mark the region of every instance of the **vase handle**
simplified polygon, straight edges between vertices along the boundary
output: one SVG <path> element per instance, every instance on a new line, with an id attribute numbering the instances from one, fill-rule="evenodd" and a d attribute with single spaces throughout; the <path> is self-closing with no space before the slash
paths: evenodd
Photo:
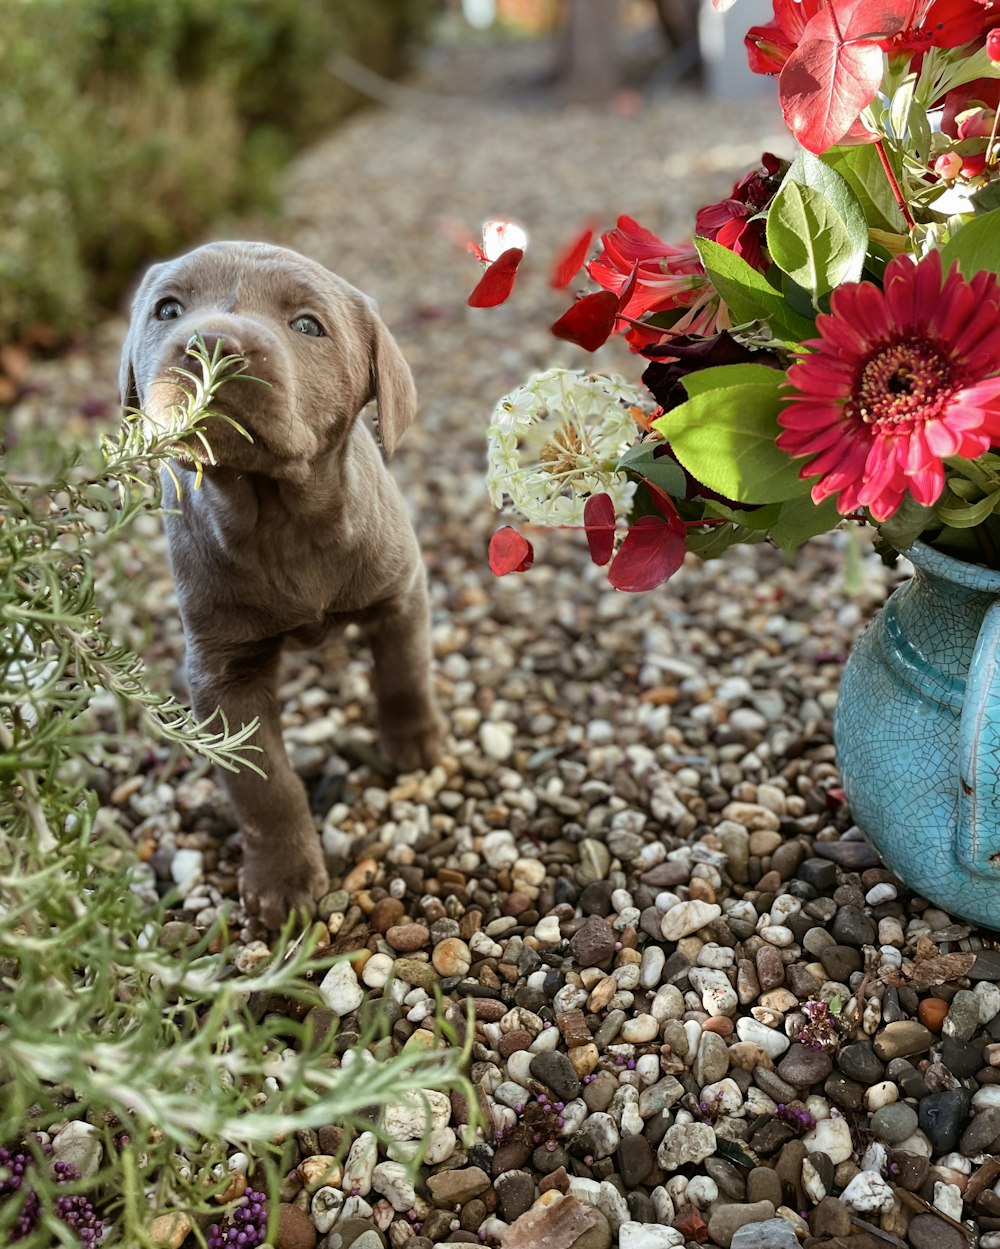
<path id="1" fill-rule="evenodd" d="M 956 852 L 959 860 L 979 875 L 1000 879 L 1000 602 L 995 602 L 987 611 L 980 630 L 970 666 L 960 723 L 959 754 L 959 798 Z"/>

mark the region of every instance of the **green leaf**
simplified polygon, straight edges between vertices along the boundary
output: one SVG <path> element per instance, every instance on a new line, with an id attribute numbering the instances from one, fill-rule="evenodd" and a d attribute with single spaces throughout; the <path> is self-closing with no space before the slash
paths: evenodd
<path id="1" fill-rule="evenodd" d="M 783 503 L 779 517 L 771 527 L 769 535 L 776 546 L 784 550 L 794 550 L 816 535 L 832 530 L 843 519 L 837 509 L 835 497 L 831 497 L 818 504 L 814 503 L 809 493 Z"/>
<path id="2" fill-rule="evenodd" d="M 768 365 L 749 363 L 724 365 L 698 370 L 683 377 L 682 383 L 690 398 L 709 391 L 735 385 L 753 384 L 776 385 L 784 378 L 781 372 Z"/>
<path id="3" fill-rule="evenodd" d="M 824 164 L 842 176 L 853 192 L 870 227 L 879 228 L 892 233 L 907 233 L 907 227 L 873 144 L 831 148 L 820 158 Z"/>
<path id="4" fill-rule="evenodd" d="M 729 507 L 715 500 L 705 500 L 705 516 L 725 519 L 749 529 L 770 531 L 779 518 L 785 504 L 773 503 L 745 510 Z"/>
<path id="5" fill-rule="evenodd" d="M 978 525 L 994 512 L 1000 499 L 1000 489 L 974 503 L 964 503 L 954 495 L 954 502 L 944 503 L 939 502 L 934 509 L 936 516 L 949 528 L 966 529 Z"/>
<path id="6" fill-rule="evenodd" d="M 993 181 L 972 194 L 970 198 L 977 216 L 986 214 L 1000 208 L 1000 181 Z"/>
<path id="7" fill-rule="evenodd" d="M 774 375 L 774 382 L 759 382 L 709 390 L 694 397 L 654 422 L 654 426 L 668 441 L 680 462 L 701 484 L 735 502 L 763 504 L 795 498 L 806 489 L 798 475 L 799 465 L 775 445 L 780 429 L 777 419 L 784 403 L 780 390 L 783 374 L 769 369 Z"/>
<path id="8" fill-rule="evenodd" d="M 710 279 L 729 309 L 735 325 L 762 319 L 767 322 L 775 336 L 785 341 L 798 343 L 815 336 L 815 324 L 795 312 L 779 292 L 768 283 L 765 277 L 740 257 L 714 241 L 696 237 L 694 241 L 700 257 Z"/>
<path id="9" fill-rule="evenodd" d="M 790 277 L 817 297 L 845 282 L 858 280 L 862 273 L 868 241 L 867 227 L 861 207 L 845 180 L 812 154 L 800 151 L 767 212 L 767 246 L 773 260 Z"/>
<path id="10" fill-rule="evenodd" d="M 687 535 L 687 549 L 702 559 L 720 558 L 731 545 L 745 545 L 763 542 L 767 537 L 766 531 L 754 530 L 738 525 L 727 524 L 713 526 L 700 533 L 690 528 Z"/>
<path id="11" fill-rule="evenodd" d="M 661 444 L 657 443 L 643 442 L 629 449 L 619 460 L 618 467 L 633 473 L 651 482 L 673 498 L 683 498 L 686 492 L 687 484 L 684 472 L 680 465 L 667 454 L 654 457 L 653 449 Z"/>
<path id="12" fill-rule="evenodd" d="M 933 520 L 934 514 L 933 509 L 919 503 L 907 494 L 894 514 L 878 526 L 880 535 L 897 551 L 907 551 Z"/>
<path id="13" fill-rule="evenodd" d="M 942 269 L 947 272 L 953 263 L 957 262 L 962 273 L 969 280 L 977 272 L 984 269 L 996 273 L 1000 272 L 1000 209 L 976 216 L 961 226 L 941 250 Z"/>

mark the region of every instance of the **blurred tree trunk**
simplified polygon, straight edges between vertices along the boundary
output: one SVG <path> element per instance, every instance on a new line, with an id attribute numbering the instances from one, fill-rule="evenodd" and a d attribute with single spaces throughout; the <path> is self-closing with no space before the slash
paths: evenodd
<path id="1" fill-rule="evenodd" d="M 600 102 L 608 99 L 619 89 L 621 69 L 618 41 L 619 0 L 568 0 L 568 16 L 562 58 L 561 77 L 564 96 L 571 102 Z"/>

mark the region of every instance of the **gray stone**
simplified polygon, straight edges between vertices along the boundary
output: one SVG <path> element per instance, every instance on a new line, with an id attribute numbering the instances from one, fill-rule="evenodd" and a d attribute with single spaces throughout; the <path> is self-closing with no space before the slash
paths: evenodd
<path id="1" fill-rule="evenodd" d="M 935 1154 L 950 1152 L 956 1148 L 968 1118 L 971 1095 L 964 1087 L 930 1095 L 921 1100 L 919 1107 L 919 1125 L 928 1136 Z"/>
<path id="2" fill-rule="evenodd" d="M 772 1218 L 758 1222 L 746 1224 L 738 1228 L 733 1234 L 730 1241 L 730 1249 L 799 1249 L 799 1242 L 794 1230 L 789 1222 L 782 1218 Z"/>
<path id="3" fill-rule="evenodd" d="M 796 1088 L 807 1088 L 823 1080 L 832 1072 L 833 1060 L 827 1052 L 795 1042 L 777 1065 L 777 1072 L 780 1078 Z"/>
<path id="4" fill-rule="evenodd" d="M 960 1151 L 970 1157 L 986 1151 L 990 1145 L 1000 1135 L 1000 1107 L 988 1107 L 979 1110 L 962 1133 L 960 1143 Z"/>
<path id="5" fill-rule="evenodd" d="M 583 1086 L 568 1057 L 563 1053 L 556 1051 L 549 1051 L 537 1054 L 530 1060 L 529 1070 L 532 1077 L 548 1087 L 558 1099 L 565 1102 L 570 1101 L 579 1096 Z"/>
<path id="6" fill-rule="evenodd" d="M 632 1189 L 645 1182 L 655 1165 L 655 1157 L 651 1146 L 643 1135 L 635 1133 L 622 1135 L 617 1152 L 617 1161 L 619 1170 L 626 1189 Z"/>
<path id="7" fill-rule="evenodd" d="M 875 1053 L 869 1041 L 859 1041 L 844 1046 L 837 1055 L 837 1067 L 849 1078 L 867 1086 L 878 1083 L 884 1078 L 885 1068 L 883 1063 Z"/>
<path id="8" fill-rule="evenodd" d="M 955 1037 L 968 1042 L 975 1034 L 979 1026 L 980 997 L 969 990 L 960 990 L 955 993 L 950 1006 L 942 1030 L 945 1037 Z"/>
<path id="9" fill-rule="evenodd" d="M 505 1222 L 512 1223 L 530 1208 L 535 1198 L 535 1182 L 532 1175 L 522 1170 L 512 1170 L 496 1178 L 494 1183 L 499 1215 Z"/>
<path id="10" fill-rule="evenodd" d="M 910 1137 L 918 1127 L 918 1114 L 912 1107 L 902 1102 L 895 1102 L 882 1107 L 871 1116 L 870 1127 L 878 1139 L 888 1144 L 898 1144 Z"/>
<path id="11" fill-rule="evenodd" d="M 591 915 L 586 918 L 580 928 L 573 934 L 569 944 L 570 951 L 577 965 L 582 968 L 599 967 L 609 965 L 614 956 L 618 936 L 606 920 L 597 915 Z"/>

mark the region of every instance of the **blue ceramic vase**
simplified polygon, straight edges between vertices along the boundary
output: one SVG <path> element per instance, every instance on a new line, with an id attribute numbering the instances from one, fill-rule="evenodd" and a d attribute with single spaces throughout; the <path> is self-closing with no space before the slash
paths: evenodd
<path id="1" fill-rule="evenodd" d="M 851 813 L 893 871 L 914 890 L 951 914 L 1000 930 L 1000 572 L 960 561 L 917 542 L 906 554 L 916 568 L 913 578 L 895 591 L 856 644 L 843 673 L 834 726 L 837 756 Z"/>

